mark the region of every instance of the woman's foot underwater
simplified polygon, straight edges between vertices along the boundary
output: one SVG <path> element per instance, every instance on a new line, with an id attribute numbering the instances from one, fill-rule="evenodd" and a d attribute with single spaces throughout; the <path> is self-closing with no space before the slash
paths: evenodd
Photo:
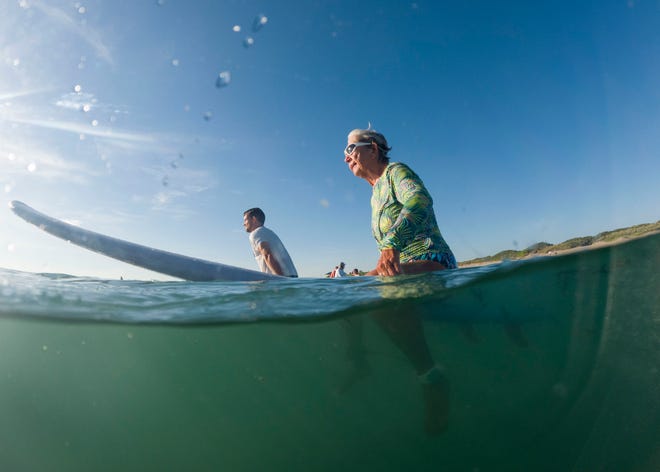
<path id="1" fill-rule="evenodd" d="M 425 431 L 430 436 L 437 436 L 445 432 L 448 426 L 450 399 L 450 383 L 442 368 L 435 366 L 426 373 L 419 376 L 422 386 L 422 390 L 425 409 Z"/>

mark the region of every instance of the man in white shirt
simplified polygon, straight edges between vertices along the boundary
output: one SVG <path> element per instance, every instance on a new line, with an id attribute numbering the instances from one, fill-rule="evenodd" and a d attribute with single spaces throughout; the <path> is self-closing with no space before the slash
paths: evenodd
<path id="1" fill-rule="evenodd" d="M 243 225 L 249 234 L 249 238 L 255 258 L 262 272 L 290 277 L 299 277 L 289 254 L 278 236 L 271 230 L 263 226 L 265 221 L 265 213 L 259 208 L 253 208 L 244 212 L 243 221 Z"/>
<path id="2" fill-rule="evenodd" d="M 345 271 L 344 272 L 345 264 L 344 262 L 341 262 L 338 267 L 335 273 L 334 277 L 346 277 L 347 275 Z"/>

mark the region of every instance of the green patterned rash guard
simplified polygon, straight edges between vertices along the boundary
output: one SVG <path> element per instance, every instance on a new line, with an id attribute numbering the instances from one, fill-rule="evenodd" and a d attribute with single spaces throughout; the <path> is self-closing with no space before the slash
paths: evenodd
<path id="1" fill-rule="evenodd" d="M 441 235 L 433 210 L 433 202 L 421 179 L 405 164 L 395 162 L 389 164 L 374 186 L 371 200 L 372 214 L 372 231 L 380 250 L 387 249 L 395 249 L 401 251 L 400 259 L 403 263 L 418 260 L 430 259 L 442 262 L 448 268 L 456 268 L 456 262 L 451 250 Z"/>

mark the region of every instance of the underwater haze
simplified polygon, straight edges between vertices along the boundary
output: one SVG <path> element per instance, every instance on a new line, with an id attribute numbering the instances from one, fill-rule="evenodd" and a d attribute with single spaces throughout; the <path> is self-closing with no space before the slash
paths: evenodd
<path id="1" fill-rule="evenodd" d="M 0 274 L 0 469 L 16 471 L 41 470 L 84 471 L 203 470 L 424 471 L 555 470 L 654 471 L 660 467 L 660 277 L 660 236 L 654 235 L 619 245 L 566 255 L 409 277 L 328 279 L 231 283 L 117 281 L 3 270 Z M 425 434 L 420 382 L 405 358 L 373 321 L 374 312 L 420 313 L 434 358 L 443 365 L 451 387 L 448 428 L 439 437 Z M 355 382 L 344 383 L 351 370 L 343 324 L 358 320 L 364 323 L 364 348 L 369 367 Z"/>

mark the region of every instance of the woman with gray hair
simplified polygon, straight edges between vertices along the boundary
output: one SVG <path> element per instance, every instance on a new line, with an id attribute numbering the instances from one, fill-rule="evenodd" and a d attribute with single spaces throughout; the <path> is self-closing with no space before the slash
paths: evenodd
<path id="1" fill-rule="evenodd" d="M 456 268 L 456 261 L 452 252 L 442 236 L 437 223 L 433 209 L 433 202 L 421 179 L 406 165 L 398 162 L 390 163 L 389 154 L 390 149 L 384 136 L 374 130 L 355 129 L 349 133 L 347 146 L 344 151 L 345 161 L 354 175 L 368 181 L 373 188 L 371 203 L 372 207 L 372 231 L 381 253 L 375 268 L 369 275 L 379 275 L 390 276 Z"/>
<path id="2" fill-rule="evenodd" d="M 395 276 L 401 274 L 414 274 L 456 268 L 457 264 L 452 252 L 442 236 L 435 217 L 432 199 L 421 180 L 407 165 L 397 162 L 390 162 L 389 153 L 391 149 L 383 135 L 372 129 L 354 129 L 348 135 L 348 141 L 344 153 L 344 160 L 353 174 L 367 181 L 374 188 L 371 199 L 372 213 L 372 231 L 381 253 L 375 268 L 366 275 Z M 439 434 L 446 428 L 449 408 L 449 383 L 442 368 L 435 364 L 426 341 L 419 314 L 389 309 L 375 314 L 375 318 L 394 342 L 411 361 L 420 379 L 426 406 L 426 429 L 429 434 Z"/>

